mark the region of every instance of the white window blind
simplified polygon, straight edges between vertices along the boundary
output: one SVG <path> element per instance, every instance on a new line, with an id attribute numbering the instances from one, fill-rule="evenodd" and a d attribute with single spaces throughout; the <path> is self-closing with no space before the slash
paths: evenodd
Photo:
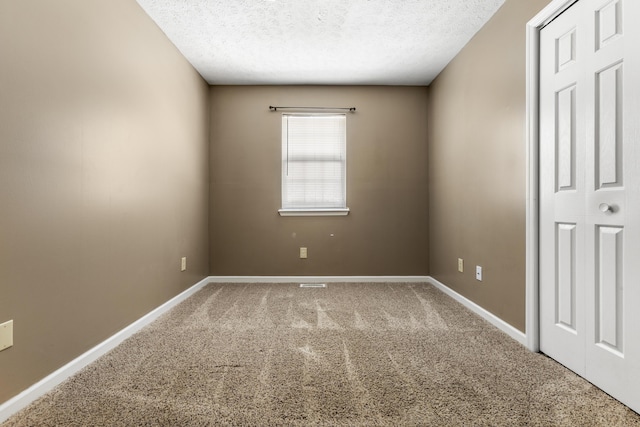
<path id="1" fill-rule="evenodd" d="M 283 114 L 282 119 L 282 210 L 317 210 L 346 209 L 346 118 L 344 114 L 315 114 L 311 115 L 291 114 Z"/>

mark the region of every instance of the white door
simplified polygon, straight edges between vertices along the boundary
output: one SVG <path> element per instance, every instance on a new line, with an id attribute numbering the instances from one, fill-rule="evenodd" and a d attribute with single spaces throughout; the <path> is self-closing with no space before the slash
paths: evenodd
<path id="1" fill-rule="evenodd" d="M 640 0 L 580 0 L 540 31 L 540 350 L 640 413 Z"/>

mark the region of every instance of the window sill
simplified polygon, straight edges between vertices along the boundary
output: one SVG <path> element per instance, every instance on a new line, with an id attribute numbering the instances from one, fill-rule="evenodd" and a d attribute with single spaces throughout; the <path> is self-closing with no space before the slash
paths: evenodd
<path id="1" fill-rule="evenodd" d="M 349 208 L 330 208 L 326 209 L 279 209 L 280 216 L 346 216 L 350 212 Z"/>

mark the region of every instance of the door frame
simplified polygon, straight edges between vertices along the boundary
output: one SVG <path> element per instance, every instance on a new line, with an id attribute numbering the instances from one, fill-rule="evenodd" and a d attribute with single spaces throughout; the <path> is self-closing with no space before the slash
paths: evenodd
<path id="1" fill-rule="evenodd" d="M 539 145 L 539 93 L 540 75 L 539 71 L 540 57 L 540 30 L 579 0 L 552 0 L 549 4 L 527 23 L 526 28 L 526 176 L 526 318 L 525 328 L 527 349 L 538 353 L 540 347 L 540 330 L 539 326 L 540 316 L 539 285 Z"/>

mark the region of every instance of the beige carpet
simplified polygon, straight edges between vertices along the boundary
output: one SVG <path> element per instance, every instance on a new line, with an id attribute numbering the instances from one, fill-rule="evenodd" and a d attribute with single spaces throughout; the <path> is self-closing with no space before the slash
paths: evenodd
<path id="1" fill-rule="evenodd" d="M 532 425 L 556 426 L 640 426 L 640 416 L 545 356 L 532 353 L 428 284 L 362 284 L 328 284 L 327 289 L 300 289 L 294 284 L 211 284 L 126 342 L 6 422 L 5 426 L 185 426 L 228 425 L 257 426 L 287 425 L 296 426 L 509 426 Z"/>

